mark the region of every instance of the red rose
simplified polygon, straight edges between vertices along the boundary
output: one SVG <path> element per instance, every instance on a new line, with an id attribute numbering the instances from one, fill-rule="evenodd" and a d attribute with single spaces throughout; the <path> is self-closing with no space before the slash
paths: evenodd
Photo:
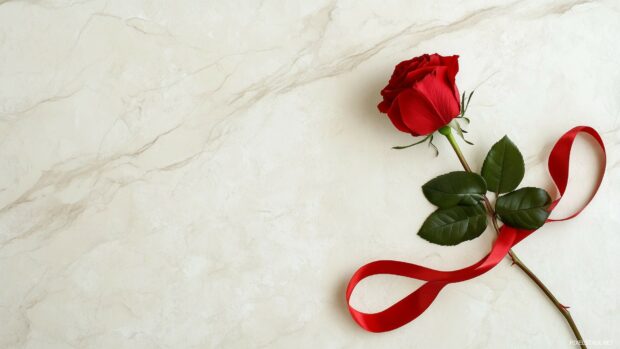
<path id="1" fill-rule="evenodd" d="M 445 57 L 435 54 L 430 55 L 426 54 L 400 63 L 396 66 L 387 86 L 380 92 L 384 99 L 377 107 L 383 113 L 387 113 L 394 126 L 401 131 L 417 136 L 430 134 L 447 124 L 460 113 L 460 96 L 454 79 L 459 69 L 457 55 Z"/>

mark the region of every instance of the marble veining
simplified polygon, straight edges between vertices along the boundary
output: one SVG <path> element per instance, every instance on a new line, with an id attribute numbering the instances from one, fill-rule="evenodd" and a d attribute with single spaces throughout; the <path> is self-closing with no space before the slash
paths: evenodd
<path id="1" fill-rule="evenodd" d="M 620 347 L 618 210 L 620 206 L 620 73 L 619 62 L 620 2 L 608 1 L 370 1 L 200 1 L 0 0 L 0 291 L 0 348 L 571 348 L 571 333 L 561 318 L 528 279 L 506 261 L 480 278 L 445 288 L 431 308 L 413 323 L 387 334 L 366 334 L 351 320 L 344 304 L 344 288 L 353 270 L 367 262 L 388 257 L 444 269 L 460 268 L 484 257 L 494 238 L 490 228 L 481 238 L 453 247 L 433 246 L 415 235 L 431 208 L 418 188 L 432 177 L 459 167 L 447 143 L 438 138 L 439 156 L 424 146 L 396 152 L 391 146 L 411 143 L 411 136 L 397 132 L 376 109 L 380 92 L 397 62 L 425 52 L 460 55 L 459 88 L 476 91 L 470 107 L 470 139 L 476 144 L 463 149 L 474 168 L 479 168 L 488 148 L 506 133 L 521 148 L 527 165 L 525 183 L 553 189 L 546 171 L 546 158 L 556 138 L 573 126 L 587 123 L 600 131 L 608 148 L 608 167 L 602 189 L 586 211 L 574 221 L 547 225 L 516 248 L 522 258 L 570 308 L 585 338 L 605 347 Z M 557 215 L 577 209 L 593 186 L 598 155 L 588 138 L 578 139 L 568 191 Z M 365 311 L 379 311 L 419 286 L 419 281 L 377 276 L 361 284 L 351 301 Z"/>

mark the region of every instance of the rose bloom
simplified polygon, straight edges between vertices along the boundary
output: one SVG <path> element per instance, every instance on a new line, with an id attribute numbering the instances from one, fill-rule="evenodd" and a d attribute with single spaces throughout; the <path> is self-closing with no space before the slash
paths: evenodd
<path id="1" fill-rule="evenodd" d="M 437 54 L 425 54 L 400 63 L 396 66 L 387 86 L 380 92 L 384 99 L 377 107 L 382 113 L 386 113 L 396 128 L 403 132 L 409 133 L 415 136 L 426 135 L 431 133 L 446 125 L 460 113 L 460 96 L 455 81 L 455 77 L 458 71 L 458 55 L 444 57 Z"/>

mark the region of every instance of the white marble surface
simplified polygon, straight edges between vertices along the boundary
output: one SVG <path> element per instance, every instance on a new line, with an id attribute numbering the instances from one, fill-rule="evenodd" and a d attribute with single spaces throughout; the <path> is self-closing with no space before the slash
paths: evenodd
<path id="1" fill-rule="evenodd" d="M 344 288 L 352 272 L 363 263 L 382 258 L 398 259 L 444 269 L 466 266 L 485 255 L 494 237 L 490 229 L 479 239 L 453 247 L 432 246 L 415 233 L 431 209 L 418 187 L 435 175 L 459 168 L 446 142 L 438 139 L 439 157 L 426 147 L 397 151 L 389 147 L 408 143 L 411 137 L 396 131 L 376 109 L 379 94 L 396 62 L 424 52 L 461 55 L 460 89 L 477 91 L 470 108 L 472 146 L 464 151 L 477 169 L 490 145 L 506 133 L 519 145 L 527 160 L 526 184 L 550 187 L 545 161 L 556 138 L 574 125 L 589 124 L 601 131 L 608 147 L 609 165 L 601 191 L 585 212 L 575 220 L 546 226 L 515 249 L 571 310 L 586 339 L 611 347 L 620 348 L 619 266 L 620 151 L 620 3 L 616 1 L 327 1 L 0 1 L 0 348 L 571 348 L 569 327 L 531 282 L 507 261 L 480 278 L 446 288 L 432 307 L 413 323 L 387 334 L 369 334 L 356 326 L 345 309 Z M 362 284 L 352 302 L 365 311 L 381 310 L 415 288 L 420 282 L 378 276 Z M 595 154 L 591 142 L 580 140 L 574 155 L 573 178 L 561 212 L 577 207 L 593 184 Z"/>

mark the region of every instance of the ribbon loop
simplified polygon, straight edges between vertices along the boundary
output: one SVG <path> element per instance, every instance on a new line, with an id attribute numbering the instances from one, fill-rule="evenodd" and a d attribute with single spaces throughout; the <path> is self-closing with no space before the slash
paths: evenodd
<path id="1" fill-rule="evenodd" d="M 579 126 L 572 129 L 566 133 L 557 141 L 552 150 L 548 162 L 548 168 L 553 181 L 558 189 L 560 196 L 553 204 L 551 208 L 554 208 L 563 196 L 567 187 L 569 174 L 570 154 L 576 136 L 580 133 L 586 133 L 593 137 L 602 150 L 601 173 L 595 185 L 593 192 L 589 198 L 580 209 L 569 216 L 564 218 L 548 219 L 547 222 L 563 221 L 571 219 L 575 217 L 591 202 L 602 182 L 604 172 L 606 165 L 606 155 L 604 143 L 597 131 L 590 127 L 586 126 Z"/>
<path id="2" fill-rule="evenodd" d="M 512 247 L 531 234 L 535 230 L 521 230 L 504 225 L 502 226 L 489 254 L 475 264 L 458 270 L 448 271 L 442 271 L 404 262 L 388 260 L 382 260 L 369 263 L 363 266 L 356 271 L 350 280 L 346 292 L 346 299 L 349 310 L 354 320 L 364 329 L 371 332 L 384 332 L 396 329 L 414 320 L 428 308 L 442 289 L 449 284 L 469 280 L 485 273 L 497 265 L 506 255 Z M 375 313 L 363 313 L 353 308 L 349 303 L 351 295 L 357 284 L 362 280 L 368 277 L 381 274 L 396 275 L 427 281 L 422 286 L 385 310 Z M 565 193 L 568 181 L 571 149 L 577 135 L 581 133 L 587 133 L 595 139 L 602 151 L 601 172 L 591 196 L 579 210 L 566 218 L 556 219 L 548 219 L 547 222 L 561 221 L 570 219 L 576 216 L 590 203 L 601 184 L 606 164 L 605 148 L 602 139 L 596 130 L 587 126 L 578 126 L 565 133 L 556 143 L 550 154 L 548 166 L 551 177 L 559 191 L 560 197 L 552 203 L 550 210 L 553 210 Z"/>

